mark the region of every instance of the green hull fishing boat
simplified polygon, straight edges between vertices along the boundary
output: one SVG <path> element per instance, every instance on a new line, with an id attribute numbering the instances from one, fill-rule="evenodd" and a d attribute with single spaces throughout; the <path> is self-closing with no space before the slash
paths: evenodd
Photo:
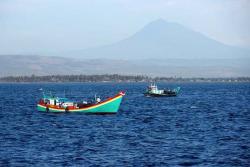
<path id="1" fill-rule="evenodd" d="M 70 101 L 66 98 L 60 98 L 52 96 L 45 96 L 41 99 L 37 105 L 37 107 L 38 111 L 45 112 L 52 112 L 56 113 L 65 112 L 75 112 L 84 113 L 103 114 L 113 114 L 118 112 L 122 99 L 125 94 L 124 92 L 121 92 L 116 95 L 103 101 L 99 100 L 101 99 L 96 97 L 94 102 L 85 102 L 77 103 Z"/>
<path id="2" fill-rule="evenodd" d="M 149 86 L 148 87 L 145 93 L 144 94 L 145 96 L 150 97 L 169 97 L 176 96 L 178 95 L 180 91 L 180 87 L 178 87 L 174 89 L 167 89 L 159 90 L 157 86 L 155 85 L 157 84 L 152 84 Z"/>

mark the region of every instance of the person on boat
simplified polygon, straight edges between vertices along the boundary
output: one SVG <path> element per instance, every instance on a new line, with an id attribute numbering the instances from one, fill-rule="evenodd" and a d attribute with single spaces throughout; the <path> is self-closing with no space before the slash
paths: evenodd
<path id="1" fill-rule="evenodd" d="M 45 99 L 44 104 L 45 102 L 45 105 L 49 104 L 49 100 Z"/>
<path id="2" fill-rule="evenodd" d="M 96 103 L 100 103 L 101 101 L 100 97 L 97 97 L 96 99 Z"/>

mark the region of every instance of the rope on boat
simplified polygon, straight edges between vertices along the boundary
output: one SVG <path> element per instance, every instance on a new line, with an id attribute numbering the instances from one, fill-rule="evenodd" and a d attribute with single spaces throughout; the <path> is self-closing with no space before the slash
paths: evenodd
<path id="1" fill-rule="evenodd" d="M 50 107 L 46 106 L 46 112 L 49 112 L 49 108 Z"/>

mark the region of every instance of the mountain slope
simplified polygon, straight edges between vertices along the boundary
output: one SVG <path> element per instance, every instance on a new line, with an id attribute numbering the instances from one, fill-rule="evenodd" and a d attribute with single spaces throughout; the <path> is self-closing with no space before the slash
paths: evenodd
<path id="1" fill-rule="evenodd" d="M 0 69 L 0 77 L 7 76 L 33 75 L 45 75 L 60 74 L 64 75 L 77 74 L 111 74 L 134 75 L 140 74 L 142 75 L 171 77 L 175 76 L 180 77 L 231 77 L 250 76 L 250 72 L 249 59 L 183 59 L 181 62 L 180 59 L 156 60 L 157 59 L 137 60 L 130 61 L 128 60 L 94 59 L 86 59 L 84 60 L 59 57 L 33 56 L 14 55 L 0 55 L 0 60 L 1 64 Z"/>
<path id="2" fill-rule="evenodd" d="M 160 19 L 152 22 L 139 31 L 129 38 L 125 39 L 113 44 L 96 48 L 75 51 L 66 54 L 74 57 L 85 58 L 103 58 L 132 60 L 136 58 L 137 59 L 150 59 L 155 58 L 159 59 L 180 58 L 190 59 L 197 58 L 214 58 L 212 59 L 221 58 L 234 58 L 245 57 L 250 56 L 250 50 L 238 48 L 226 45 L 202 35 L 202 34 L 189 29 L 179 24 L 175 23 L 170 23 Z"/>

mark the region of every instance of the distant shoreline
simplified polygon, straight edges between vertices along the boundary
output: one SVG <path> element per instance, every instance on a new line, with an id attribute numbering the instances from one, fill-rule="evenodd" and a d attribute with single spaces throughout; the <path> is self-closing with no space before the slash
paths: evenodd
<path id="1" fill-rule="evenodd" d="M 195 77 L 191 78 L 173 77 L 151 77 L 143 75 L 127 75 L 109 74 L 105 74 L 103 75 L 56 75 L 38 76 L 34 75 L 28 76 L 13 76 L 1 77 L 0 79 L 0 83 L 91 83 L 95 82 L 96 83 L 101 82 L 99 83 L 112 82 L 123 83 L 144 82 L 183 82 L 194 83 L 192 82 L 199 83 L 206 82 L 210 83 L 215 82 L 225 82 L 229 83 L 231 82 L 235 83 L 242 82 L 250 82 L 250 77 L 242 77 L 220 78 L 211 78 Z"/>

